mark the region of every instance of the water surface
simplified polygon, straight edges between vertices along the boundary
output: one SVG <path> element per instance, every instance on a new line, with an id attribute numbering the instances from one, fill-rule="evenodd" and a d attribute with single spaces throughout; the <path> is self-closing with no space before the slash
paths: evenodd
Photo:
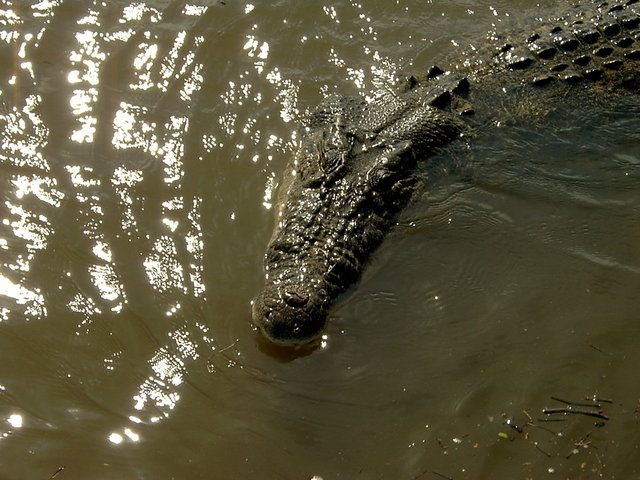
<path id="1" fill-rule="evenodd" d="M 463 51 L 493 28 L 506 28 L 532 6 L 527 1 L 379 1 L 238 3 L 234 1 L 81 2 L 77 1 L 6 2 L 0 10 L 0 390 L 0 479 L 116 479 L 129 478 L 322 479 L 628 478 L 638 474 L 640 392 L 633 379 L 639 361 L 637 292 L 640 285 L 640 99 L 628 95 L 596 108 L 586 106 L 533 124 L 519 119 L 479 131 L 478 137 L 442 153 L 442 164 L 452 166 L 448 175 L 424 172 L 426 189 L 405 212 L 356 287 L 335 308 L 322 348 L 300 357 L 277 356 L 251 327 L 249 302 L 261 285 L 262 256 L 271 231 L 276 188 L 297 132 L 297 120 L 329 93 L 363 94 L 390 85 L 399 74 L 423 69 L 437 58 Z M 566 406 L 552 397 L 575 401 L 598 397 L 608 420 L 581 415 L 545 417 L 542 408 Z"/>

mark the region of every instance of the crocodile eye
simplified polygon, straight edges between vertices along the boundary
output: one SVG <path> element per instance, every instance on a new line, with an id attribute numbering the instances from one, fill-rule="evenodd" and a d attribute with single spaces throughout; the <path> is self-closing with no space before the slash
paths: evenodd
<path id="1" fill-rule="evenodd" d="M 392 172 L 384 167 L 376 166 L 371 169 L 367 174 L 366 178 L 368 183 L 372 188 L 376 189 L 380 188 L 384 188 L 386 183 L 392 181 Z"/>
<path id="2" fill-rule="evenodd" d="M 304 179 L 303 180 L 303 186 L 306 188 L 315 189 L 319 188 L 322 184 L 323 180 L 323 176 L 315 176 L 317 177 L 312 177 Z"/>

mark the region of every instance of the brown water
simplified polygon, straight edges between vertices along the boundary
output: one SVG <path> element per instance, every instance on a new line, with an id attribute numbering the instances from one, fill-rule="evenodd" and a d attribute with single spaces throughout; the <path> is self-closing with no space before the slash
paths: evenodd
<path id="1" fill-rule="evenodd" d="M 496 25 L 502 29 L 529 1 L 379 1 L 238 3 L 233 1 L 5 1 L 0 8 L 0 220 L 0 479 L 9 479 L 346 479 L 631 478 L 640 475 L 640 390 L 634 376 L 640 361 L 638 291 L 640 276 L 640 99 L 630 96 L 606 109 L 568 112 L 552 125 L 512 125 L 446 153 L 463 167 L 427 186 L 423 200 L 411 205 L 372 262 L 360 284 L 336 307 L 322 348 L 294 359 L 275 355 L 251 327 L 249 302 L 261 284 L 263 250 L 271 232 L 274 191 L 286 162 L 296 118 L 330 92 L 363 93 L 390 82 L 397 72 L 428 66 L 443 51 L 461 50 Z M 584 415 L 543 415 L 543 407 L 565 407 L 551 396 L 577 401 L 600 396 L 606 420 Z"/>

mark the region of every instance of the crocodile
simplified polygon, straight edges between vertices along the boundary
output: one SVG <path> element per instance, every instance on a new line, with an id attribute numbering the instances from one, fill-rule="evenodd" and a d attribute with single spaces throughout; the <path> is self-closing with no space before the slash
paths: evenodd
<path id="1" fill-rule="evenodd" d="M 252 321 L 272 343 L 299 346 L 317 339 L 324 332 L 329 310 L 339 296 L 360 278 L 366 262 L 412 197 L 418 182 L 415 170 L 445 147 L 477 130 L 478 117 L 491 117 L 494 103 L 516 98 L 515 102 L 542 103 L 552 109 L 557 99 L 579 98 L 583 95 L 601 96 L 640 92 L 640 0 L 598 1 L 588 0 L 558 2 L 553 12 L 545 18 L 536 10 L 535 18 L 521 19 L 520 25 L 505 33 L 491 32 L 479 42 L 483 47 L 459 59 L 426 69 L 421 74 L 407 76 L 392 88 L 383 89 L 365 98 L 333 95 L 326 98 L 306 119 L 300 139 L 279 188 L 275 227 L 264 257 L 264 286 L 252 303 Z"/>

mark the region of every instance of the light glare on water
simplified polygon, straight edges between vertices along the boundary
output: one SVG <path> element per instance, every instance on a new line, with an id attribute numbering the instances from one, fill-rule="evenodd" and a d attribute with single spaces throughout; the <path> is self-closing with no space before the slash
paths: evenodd
<path id="1" fill-rule="evenodd" d="M 407 209 L 355 289 L 339 303 L 317 348 L 284 353 L 266 344 L 251 326 L 249 302 L 260 286 L 264 248 L 272 230 L 282 172 L 303 131 L 297 125 L 324 96 L 342 92 L 371 101 L 377 89 L 390 89 L 404 73 L 422 71 L 445 51 L 452 55 L 477 47 L 488 31 L 507 29 L 530 4 L 517 0 L 494 2 L 284 2 L 269 4 L 210 0 L 197 2 L 5 2 L 0 11 L 0 417 L 0 467 L 2 478 L 356 478 L 417 478 L 427 471 L 454 478 L 536 478 L 554 473 L 573 478 L 631 478 L 640 471 L 637 455 L 640 394 L 630 378 L 638 361 L 637 291 L 640 265 L 638 96 L 584 116 L 570 111 L 555 124 L 501 121 L 489 138 L 473 138 L 442 155 L 464 160 L 462 166 L 428 184 L 423 197 Z M 609 421 L 575 415 L 544 423 L 542 408 L 556 406 L 551 396 L 583 402 L 596 397 Z"/>

